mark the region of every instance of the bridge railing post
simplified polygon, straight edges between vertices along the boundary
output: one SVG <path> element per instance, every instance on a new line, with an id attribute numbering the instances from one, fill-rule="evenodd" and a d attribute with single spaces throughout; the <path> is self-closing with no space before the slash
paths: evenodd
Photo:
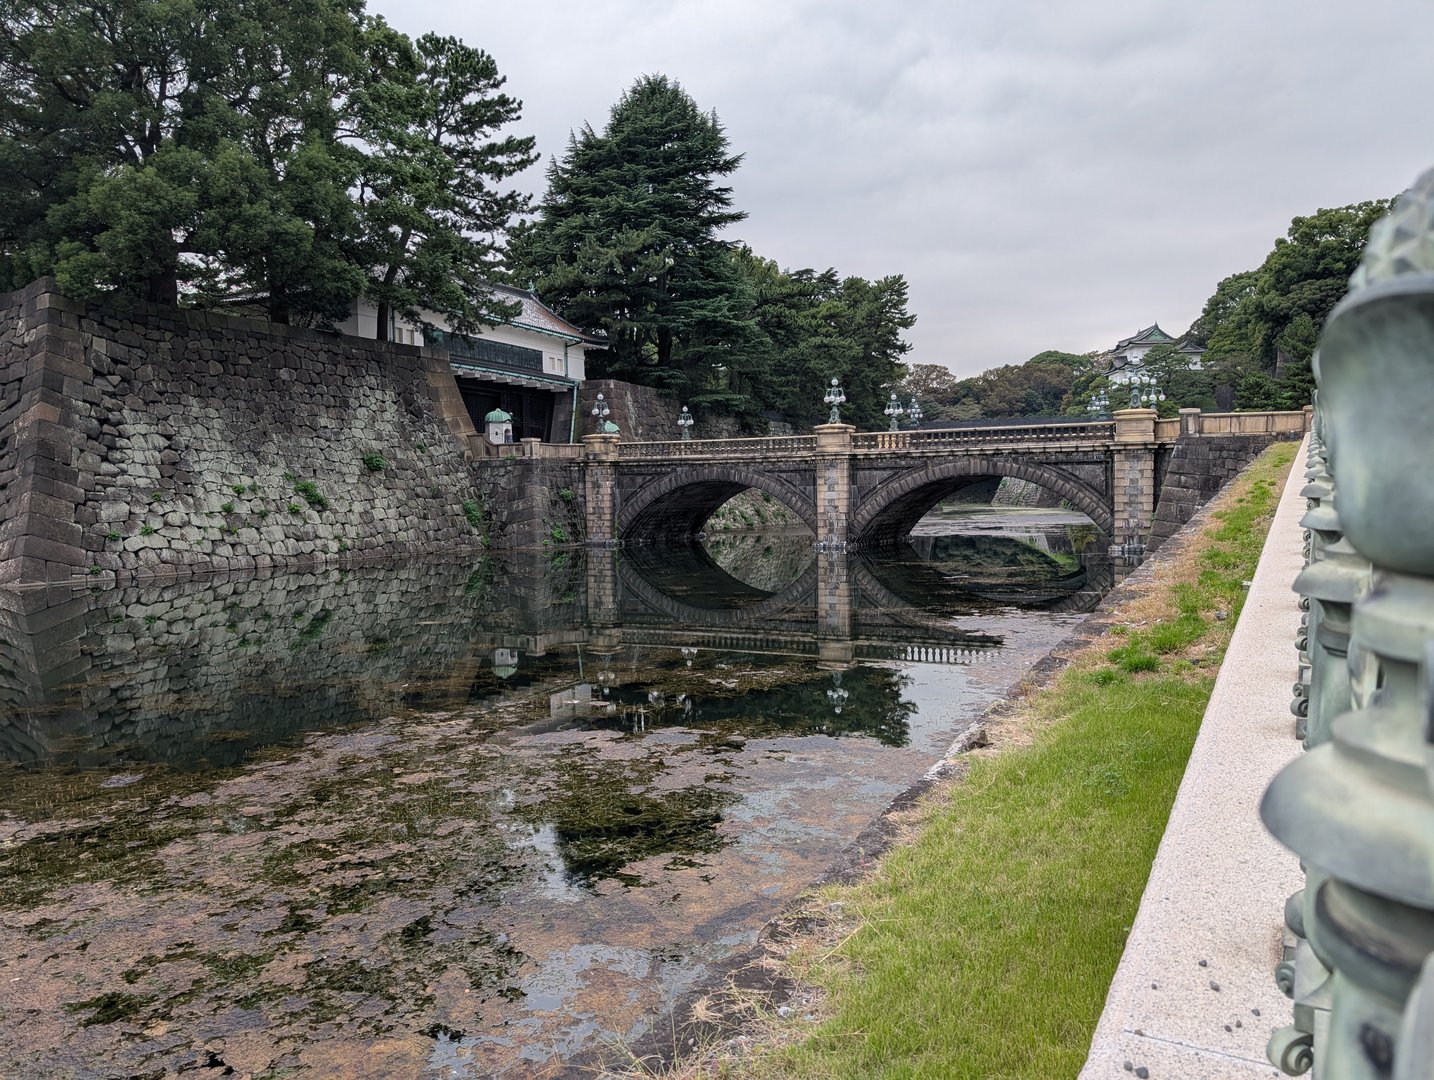
<path id="1" fill-rule="evenodd" d="M 1262 800 L 1261 817 L 1273 835 L 1300 857 L 1307 885 L 1286 904 L 1286 923 L 1302 942 L 1276 976 L 1293 999 L 1292 1024 L 1273 1033 L 1268 1056 L 1283 1070 L 1359 1080 L 1410 1080 L 1428 1076 L 1434 1045 L 1434 654 L 1434 491 L 1425 474 L 1434 445 L 1434 381 L 1428 376 L 1434 336 L 1434 171 L 1429 171 L 1374 225 L 1349 294 L 1328 316 L 1319 344 L 1317 441 L 1325 453 L 1307 472 L 1311 563 L 1297 584 L 1309 600 L 1310 665 L 1348 665 L 1339 673 L 1311 672 L 1307 751 L 1274 777 Z"/>
<path id="2" fill-rule="evenodd" d="M 1179 408 L 1180 430 L 1181 435 L 1198 435 L 1201 430 L 1201 410 L 1197 408 Z"/>

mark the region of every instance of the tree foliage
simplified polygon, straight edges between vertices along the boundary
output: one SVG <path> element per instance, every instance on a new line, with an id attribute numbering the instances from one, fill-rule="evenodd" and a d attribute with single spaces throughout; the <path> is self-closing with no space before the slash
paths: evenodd
<path id="1" fill-rule="evenodd" d="M 1215 381 L 1232 387 L 1235 408 L 1299 408 L 1308 402 L 1313 383 L 1309 363 L 1325 319 L 1348 288 L 1349 277 L 1357 267 L 1371 226 L 1389 210 L 1390 200 L 1373 200 L 1294 218 L 1286 236 L 1279 238 L 1260 268 L 1232 275 L 1220 282 L 1191 329 L 1190 336 L 1208 347 L 1205 362 Z"/>
<path id="2" fill-rule="evenodd" d="M 517 118 L 517 103 L 489 93 L 501 85 L 489 58 L 450 39 L 424 38 L 418 44 L 365 17 L 359 0 L 0 0 L 0 285 L 13 286 L 48 273 L 72 296 L 109 294 L 170 303 L 264 302 L 274 322 L 340 319 L 365 289 L 408 302 L 465 315 L 450 283 L 491 259 L 492 243 L 481 239 L 518 206 L 487 187 L 526 162 L 523 140 L 484 142 L 493 126 Z M 379 241 L 386 227 L 420 238 L 406 245 Z M 391 185 L 401 155 L 408 196 L 394 197 Z"/>
<path id="3" fill-rule="evenodd" d="M 1192 366 L 1189 356 L 1170 343 L 1153 346 L 1144 356 L 1144 367 L 1156 378 L 1156 385 L 1166 398 L 1157 405 L 1161 416 L 1176 416 L 1180 408 L 1199 408 L 1210 411 L 1217 407 L 1212 372 L 1208 365 Z"/>
<path id="4" fill-rule="evenodd" d="M 351 103 L 357 139 L 364 148 L 357 179 L 360 261 L 367 271 L 365 291 L 378 307 L 378 334 L 386 337 L 391 312 L 417 323 L 424 307 L 445 314 L 451 330 L 467 335 L 494 313 L 492 295 L 484 285 L 496 276 L 501 242 L 511 218 L 527 209 L 526 197 L 494 186 L 535 162 L 532 137 L 495 138 L 499 130 L 519 117 L 520 103 L 500 91 L 504 82 L 491 55 L 453 38 L 428 33 L 411 42 L 377 19 L 366 28 L 367 72 Z"/>
<path id="5" fill-rule="evenodd" d="M 989 369 L 967 379 L 932 380 L 930 390 L 922 394 L 923 410 L 930 419 L 957 420 L 1059 415 L 1069 403 L 1073 393 L 1094 368 L 1091 357 L 1048 349 L 1019 365 L 1012 364 Z M 915 365 L 903 386 L 915 394 L 920 371 L 932 365 Z"/>
<path id="6" fill-rule="evenodd" d="M 291 309 L 328 306 L 328 283 L 336 276 L 355 284 L 358 275 L 344 268 L 337 241 L 346 219 L 345 174 L 334 139 L 337 93 L 357 69 L 353 44 L 358 8 L 339 0 L 317 0 L 291 5 L 271 0 L 115 0 L 6 0 L 0 78 L 7 92 L 0 113 L 5 158 L 27 163 L 9 177 L 18 210 L 4 219 L 0 247 L 11 283 L 52 272 L 66 291 L 82 296 L 111 292 L 174 303 L 183 284 L 212 289 L 224 277 L 271 296 L 271 315 L 286 322 Z"/>
<path id="7" fill-rule="evenodd" d="M 954 374 L 945 365 L 924 363 L 906 364 L 896 389 L 903 404 L 909 406 L 912 400 L 919 402 L 924 416 L 928 419 L 942 419 L 945 415 L 940 415 L 947 403 L 955 399 L 958 381 Z"/>
<path id="8" fill-rule="evenodd" d="M 833 378 L 840 382 L 849 401 L 842 411 L 843 420 L 867 428 L 885 426 L 882 414 L 886 391 L 900 376 L 899 358 L 910 348 L 900 335 L 916 321 L 907 311 L 907 285 L 899 274 L 872 281 L 853 276 L 842 278 L 835 269 L 786 271 L 742 245 L 732 252 L 732 261 L 739 274 L 756 333 L 729 368 L 726 385 L 731 394 L 725 401 L 699 393 L 696 402 L 753 418 L 760 412 L 778 414 L 801 427 L 826 421 L 828 410 L 822 399 Z"/>

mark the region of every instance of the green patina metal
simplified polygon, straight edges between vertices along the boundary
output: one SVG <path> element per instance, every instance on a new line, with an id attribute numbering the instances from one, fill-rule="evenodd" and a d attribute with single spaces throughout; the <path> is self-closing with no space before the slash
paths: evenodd
<path id="1" fill-rule="evenodd" d="M 1291 1024 L 1272 1033 L 1268 1057 L 1284 1071 L 1363 1080 L 1425 1078 L 1434 1057 L 1434 709 L 1434 486 L 1421 481 L 1434 439 L 1434 176 L 1425 174 L 1374 229 L 1351 290 L 1327 322 L 1314 365 L 1319 386 L 1306 489 L 1307 567 L 1294 584 L 1309 614 L 1299 642 L 1307 672 L 1296 686 L 1294 712 L 1308 716 L 1307 753 L 1280 772 L 1267 790 L 1260 813 L 1273 834 L 1301 857 L 1307 885 L 1286 904 L 1286 922 L 1295 939 L 1275 975 L 1293 1003 Z"/>

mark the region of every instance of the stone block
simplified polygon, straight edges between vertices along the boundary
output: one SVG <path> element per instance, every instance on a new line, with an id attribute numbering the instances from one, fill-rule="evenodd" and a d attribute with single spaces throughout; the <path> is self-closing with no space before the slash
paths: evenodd
<path id="1" fill-rule="evenodd" d="M 14 539 L 12 546 L 12 558 L 43 560 L 46 564 L 63 566 L 67 569 L 77 567 L 90 565 L 90 556 L 75 545 L 32 534 L 28 534 Z M 44 580 L 58 580 L 47 572 Z"/>

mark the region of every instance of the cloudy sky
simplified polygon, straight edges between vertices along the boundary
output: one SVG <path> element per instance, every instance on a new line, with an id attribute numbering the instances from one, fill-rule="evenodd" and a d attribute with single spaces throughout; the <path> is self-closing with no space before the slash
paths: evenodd
<path id="1" fill-rule="evenodd" d="M 728 233 L 789 268 L 834 266 L 845 275 L 905 274 L 916 316 L 908 361 L 945 364 L 963 375 L 1055 348 L 1078 352 L 1107 347 L 1155 320 L 1174 334 L 1188 327 L 1221 277 L 1257 266 L 1295 215 L 1399 192 L 1434 160 L 1434 0 L 917 0 L 534 0 L 484 5 L 443 0 L 369 0 L 369 9 L 408 33 L 448 32 L 491 52 L 525 110 L 519 133 L 534 134 L 546 162 L 584 121 L 600 130 L 614 101 L 643 73 L 662 73 L 679 80 L 702 108 L 716 111 L 744 165 L 731 177 L 736 206 L 750 216 Z M 518 180 L 537 195 L 545 187 L 541 165 Z"/>

